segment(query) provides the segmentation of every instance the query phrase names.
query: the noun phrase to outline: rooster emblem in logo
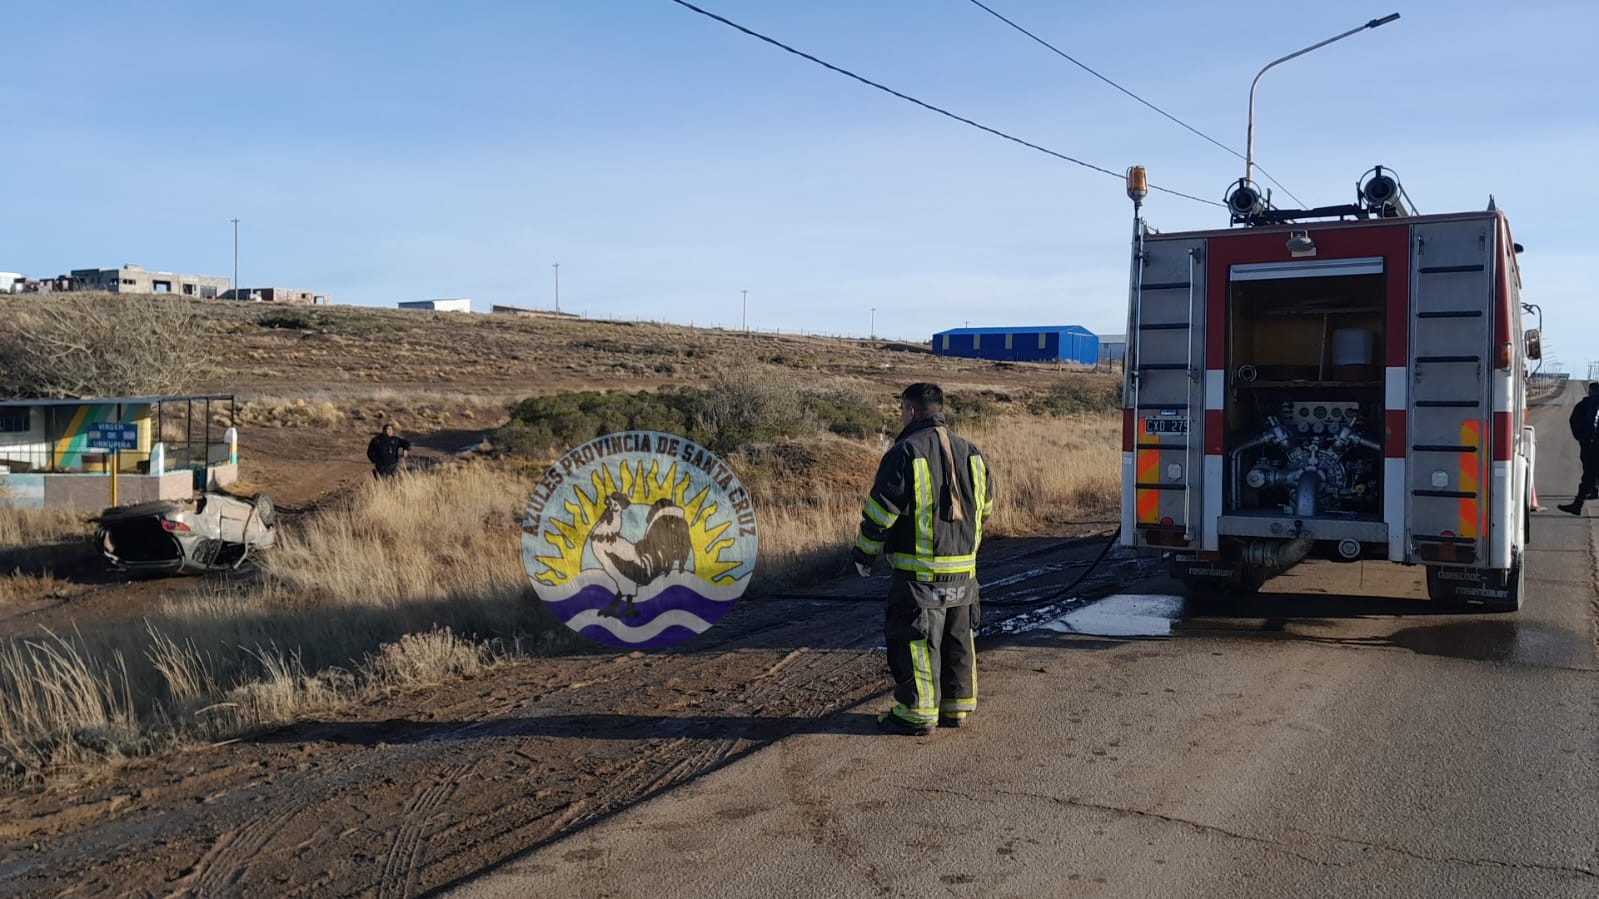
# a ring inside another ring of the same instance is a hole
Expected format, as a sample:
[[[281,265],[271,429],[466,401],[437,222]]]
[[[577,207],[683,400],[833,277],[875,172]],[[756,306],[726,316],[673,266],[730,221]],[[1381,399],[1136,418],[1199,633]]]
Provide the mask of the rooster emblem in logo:
[[[610,606],[602,614],[617,617],[617,604],[626,601],[621,614],[630,617],[636,614],[634,604],[639,588],[672,571],[685,572],[693,554],[693,545],[683,509],[668,499],[657,499],[647,514],[645,535],[635,543],[622,536],[623,514],[633,505],[626,495],[613,491],[606,497],[605,508],[589,537],[589,547],[599,564],[614,584],[614,597]]]
[[[752,580],[758,555],[758,532],[753,499],[724,461],[685,437],[658,432],[628,431],[598,437],[565,453],[530,493],[522,528],[523,562],[536,595],[548,611],[577,634],[616,648],[657,649],[699,635],[725,616]]]

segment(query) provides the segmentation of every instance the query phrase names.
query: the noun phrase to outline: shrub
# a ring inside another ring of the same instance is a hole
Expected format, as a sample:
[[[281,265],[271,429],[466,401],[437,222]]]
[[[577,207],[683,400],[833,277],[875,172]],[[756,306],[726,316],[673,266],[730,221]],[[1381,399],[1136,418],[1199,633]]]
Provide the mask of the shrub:
[[[975,424],[987,421],[1000,412],[1000,406],[985,395],[953,394],[945,394],[945,406],[946,412],[952,423],[958,425]]]
[[[1043,396],[1028,402],[1028,410],[1035,415],[1057,416],[1114,411],[1121,406],[1121,390],[1119,382],[1109,379],[1078,377],[1057,383]]]
[[[309,330],[317,327],[319,323],[318,317],[310,310],[281,308],[267,311],[259,317],[258,324],[262,327],[280,329]]]
[[[510,422],[496,433],[494,442],[503,451],[521,455],[574,446],[607,433],[636,429],[679,433],[723,455],[757,443],[822,432],[859,437],[872,435],[889,423],[868,399],[840,389],[796,390],[790,379],[757,373],[719,376],[710,387],[666,389],[633,393],[569,392],[525,399],[510,408]]]
[[[683,408],[684,400],[674,391],[664,390],[658,393],[643,391],[635,393],[565,392],[545,397],[531,397],[511,406],[509,423],[497,432],[495,442],[507,451],[529,453],[541,450],[574,446],[607,433],[635,429],[685,433],[688,421]]]
[[[42,397],[130,396],[181,393],[207,374],[213,366],[213,342],[204,338],[196,304],[185,299],[103,295],[83,295],[46,298],[19,311],[0,331],[0,395]]]
[[[886,429],[892,430],[897,427],[897,422],[891,421],[878,406],[865,397],[842,391],[831,391],[817,394],[806,394],[802,396],[802,401],[808,414],[820,422],[827,431],[845,437],[867,437]]]

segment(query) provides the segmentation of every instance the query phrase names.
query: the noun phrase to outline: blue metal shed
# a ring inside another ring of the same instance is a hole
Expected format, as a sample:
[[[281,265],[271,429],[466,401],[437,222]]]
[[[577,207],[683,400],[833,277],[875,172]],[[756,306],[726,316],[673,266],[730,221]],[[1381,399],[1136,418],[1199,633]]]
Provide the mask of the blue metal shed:
[[[956,328],[933,334],[932,347],[935,355],[1010,361],[1064,361],[1093,366],[1099,362],[1099,338],[1082,326],[1027,326],[1017,327]]]

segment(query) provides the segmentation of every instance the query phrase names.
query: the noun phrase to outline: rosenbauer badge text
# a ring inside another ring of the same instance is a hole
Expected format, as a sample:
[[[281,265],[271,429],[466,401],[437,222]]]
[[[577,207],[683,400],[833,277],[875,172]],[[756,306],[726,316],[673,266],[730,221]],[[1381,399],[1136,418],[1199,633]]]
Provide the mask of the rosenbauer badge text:
[[[569,451],[546,472],[529,498],[522,530],[522,558],[536,594],[567,627],[588,638],[617,647],[635,649],[666,646],[701,633],[722,618],[746,589],[755,566],[758,538],[752,499],[729,467],[712,452],[683,437],[650,431],[629,431],[602,436]]]

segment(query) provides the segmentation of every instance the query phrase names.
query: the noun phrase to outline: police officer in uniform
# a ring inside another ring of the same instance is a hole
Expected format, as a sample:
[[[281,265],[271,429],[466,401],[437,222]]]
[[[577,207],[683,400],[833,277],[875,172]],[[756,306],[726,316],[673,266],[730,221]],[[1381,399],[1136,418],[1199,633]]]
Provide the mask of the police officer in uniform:
[[[1561,510],[1574,515],[1581,515],[1584,500],[1592,497],[1595,490],[1599,485],[1599,382],[1589,382],[1586,395],[1574,408],[1569,420],[1572,436],[1579,444],[1582,469],[1582,475],[1576,495],[1571,503],[1556,506]]]
[[[879,555],[886,556],[892,574],[885,612],[885,639],[896,704],[879,718],[879,728],[890,733],[914,735],[930,734],[936,726],[963,727],[977,702],[976,656],[972,633],[980,618],[976,560],[984,520],[992,514],[994,493],[985,458],[971,443],[949,432],[945,424],[943,391],[937,384],[919,383],[908,386],[900,396],[903,429],[880,463],[875,481],[865,504],[861,526],[851,554],[858,574],[866,578]]]

